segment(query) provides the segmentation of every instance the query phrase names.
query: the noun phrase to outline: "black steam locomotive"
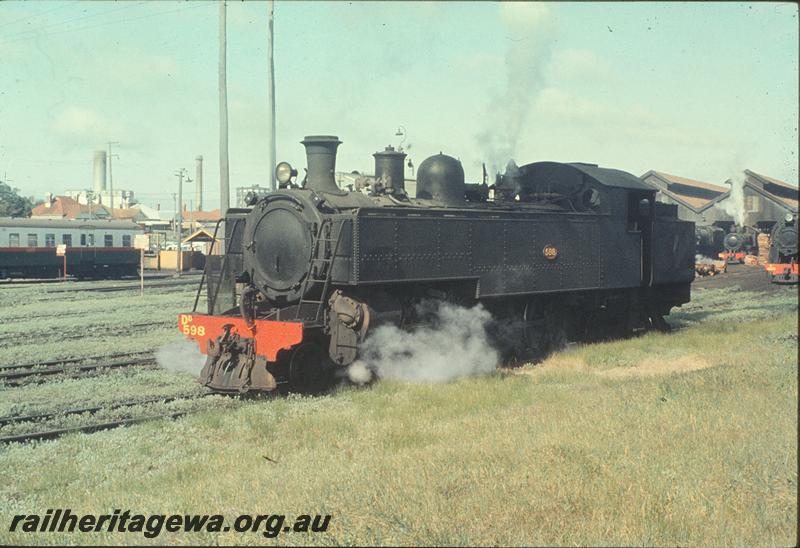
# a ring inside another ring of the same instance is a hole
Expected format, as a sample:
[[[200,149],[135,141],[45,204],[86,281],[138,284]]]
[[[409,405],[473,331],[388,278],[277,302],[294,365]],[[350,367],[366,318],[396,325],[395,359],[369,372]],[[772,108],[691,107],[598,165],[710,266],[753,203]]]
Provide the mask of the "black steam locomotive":
[[[440,152],[419,165],[415,198],[404,190],[404,153],[390,149],[375,154],[375,180],[356,191],[342,191],[333,178],[338,138],[330,136],[305,137],[308,171],[301,185],[293,184],[297,172],[284,162],[275,171],[281,189],[251,201],[251,209],[229,209],[224,220],[224,255],[206,267],[208,314],[195,312],[179,315],[179,330],[196,340],[208,357],[200,382],[218,391],[271,391],[283,385],[298,391],[313,391],[325,386],[332,373],[356,361],[361,344],[375,327],[386,323],[403,327],[418,324],[418,303],[431,298],[469,306],[481,303],[494,317],[497,349],[509,360],[541,356],[566,341],[617,337],[648,328],[667,329],[663,316],[673,307],[689,301],[695,253],[694,224],[677,219],[676,206],[655,202],[654,190],[629,173],[582,163],[539,162],[508,170],[493,184],[466,184],[461,162]]]
[[[724,237],[724,247],[725,251],[719,254],[719,257],[729,263],[744,263],[744,259],[746,255],[755,255],[758,251],[757,239],[759,231],[753,227],[734,225]]]
[[[791,213],[787,213],[783,221],[775,224],[772,229],[770,236],[770,244],[768,256],[768,263],[764,266],[774,283],[798,283],[799,272],[798,265],[798,240],[797,217]]]
[[[724,245],[725,233],[723,229],[719,227],[711,225],[699,225],[695,227],[696,247],[696,253],[704,257],[709,258],[717,257],[722,250]]]

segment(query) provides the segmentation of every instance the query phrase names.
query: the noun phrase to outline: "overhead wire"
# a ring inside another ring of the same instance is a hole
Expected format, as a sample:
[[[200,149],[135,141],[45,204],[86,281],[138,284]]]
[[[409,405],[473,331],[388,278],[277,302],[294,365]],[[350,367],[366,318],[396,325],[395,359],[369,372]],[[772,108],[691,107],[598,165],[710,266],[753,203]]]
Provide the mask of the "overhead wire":
[[[175,9],[152,13],[147,14],[135,17],[106,22],[99,24],[69,29],[64,29],[28,37],[14,39],[0,42],[0,45],[3,45],[17,42],[42,38],[58,34],[76,32],[133,21],[188,10],[200,6],[205,6],[209,4],[205,2],[187,2],[188,6]]]
[[[107,10],[88,14],[61,21],[54,22],[35,28],[24,30],[17,34],[3,37],[12,40],[28,34],[34,33],[40,35],[43,30],[56,27],[62,27],[78,21],[82,21],[88,19],[127,9],[145,4],[146,2],[142,1],[137,3],[127,2],[120,6]]]
[[[36,17],[40,16],[60,10],[72,4],[77,4],[77,1],[69,2],[64,1],[55,7],[38,12],[10,21],[6,21],[2,23],[2,27],[11,26],[30,19]]]

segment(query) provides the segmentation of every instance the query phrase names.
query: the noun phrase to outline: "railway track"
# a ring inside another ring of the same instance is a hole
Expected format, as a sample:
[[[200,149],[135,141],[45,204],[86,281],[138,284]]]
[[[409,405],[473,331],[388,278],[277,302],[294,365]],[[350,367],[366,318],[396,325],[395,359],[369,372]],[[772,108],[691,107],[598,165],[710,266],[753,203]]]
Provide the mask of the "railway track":
[[[39,363],[20,364],[8,365],[0,367],[0,381],[7,387],[12,387],[27,383],[32,380],[40,382],[44,382],[49,378],[56,375],[65,375],[69,378],[80,378],[93,371],[116,369],[156,364],[153,356],[149,354],[144,354],[139,356],[117,361],[96,363],[80,363],[88,360],[86,358],[72,359]],[[131,356],[127,355],[109,355],[112,356]]]
[[[155,321],[130,324],[120,326],[104,326],[100,329],[94,329],[90,332],[78,332],[60,335],[57,339],[62,341],[67,340],[82,339],[88,337],[98,337],[108,335],[117,335],[124,331],[130,333],[130,329],[147,328],[164,328],[172,326],[177,323],[173,321]],[[28,342],[32,340],[43,340],[46,334],[38,332],[30,332],[23,336],[7,337],[1,339],[0,349],[11,347]]]
[[[166,403],[182,400],[188,401],[202,398],[213,394],[210,392],[190,394],[181,394],[118,402],[89,407],[72,408],[51,412],[23,415],[0,417],[0,427],[4,427],[19,424],[44,422],[57,418],[73,415],[88,414],[92,415],[102,410],[119,410],[136,406],[157,403]],[[0,437],[0,444],[17,443],[38,440],[50,440],[72,433],[90,433],[165,418],[176,418],[194,412],[192,409],[138,417],[131,417],[110,421],[98,421],[90,424],[64,428],[35,430]]]
[[[133,290],[140,290],[140,284],[135,284],[117,285],[93,287],[85,287],[65,288],[46,290],[47,294],[82,292],[97,292],[101,293],[126,291]],[[148,283],[145,284],[145,289],[171,288],[174,287],[196,287],[197,279],[186,279],[188,280],[172,281],[168,282]]]

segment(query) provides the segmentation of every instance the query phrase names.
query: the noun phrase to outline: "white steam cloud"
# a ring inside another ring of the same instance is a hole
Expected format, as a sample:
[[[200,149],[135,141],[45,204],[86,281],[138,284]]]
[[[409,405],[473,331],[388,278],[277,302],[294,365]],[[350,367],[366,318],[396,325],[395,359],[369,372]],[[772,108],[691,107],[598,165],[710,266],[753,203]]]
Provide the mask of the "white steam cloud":
[[[158,365],[163,368],[170,371],[188,373],[198,377],[206,361],[206,356],[200,352],[198,345],[195,341],[187,339],[181,336],[181,337],[165,344],[156,351],[155,355]]]
[[[731,188],[729,198],[714,205],[716,208],[722,210],[733,218],[738,226],[745,226],[745,221],[746,215],[744,199],[744,191],[745,177],[743,172],[739,172],[730,180]]]
[[[510,42],[505,57],[506,80],[504,90],[489,103],[488,128],[476,135],[476,140],[486,156],[491,174],[497,173],[515,155],[519,139],[528,120],[531,107],[536,96],[544,87],[544,69],[551,56],[550,43],[551,23],[547,6],[543,3],[521,2],[502,2],[499,7],[508,33],[504,38]]]
[[[492,316],[480,305],[470,308],[434,301],[426,301],[418,305],[417,311],[420,317],[430,318],[409,332],[392,325],[380,326],[369,335],[361,349],[361,358],[348,368],[348,375],[351,381],[361,384],[368,382],[376,372],[380,378],[414,382],[441,383],[461,377],[489,374],[495,370],[498,360],[498,354],[489,343],[486,327]]]

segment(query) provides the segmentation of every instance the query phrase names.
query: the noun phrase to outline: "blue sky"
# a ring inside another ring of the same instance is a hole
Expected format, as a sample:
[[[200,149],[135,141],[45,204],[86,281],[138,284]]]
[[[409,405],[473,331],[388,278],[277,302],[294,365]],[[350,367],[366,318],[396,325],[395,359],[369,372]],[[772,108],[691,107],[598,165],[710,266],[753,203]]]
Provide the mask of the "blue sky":
[[[469,180],[479,180],[482,162],[501,166],[511,157],[520,164],[542,160],[591,162],[640,174],[652,168],[718,184],[745,168],[797,184],[798,174],[798,7],[790,3],[680,3],[277,2],[275,9],[275,45],[278,159],[305,166],[301,139],[308,134],[337,134],[341,140],[338,169],[372,171],[372,152],[399,141],[394,132],[403,124],[414,163],[441,151],[461,158]],[[91,186],[93,150],[119,140],[114,168],[115,187],[133,189],[141,201],[171,210],[176,170],[185,166],[193,175],[195,155],[205,156],[206,205],[218,204],[218,3],[209,1],[163,2],[0,1],[0,174],[29,196]],[[266,183],[267,117],[266,2],[231,2],[228,6],[228,90],[230,121],[231,187]]]

